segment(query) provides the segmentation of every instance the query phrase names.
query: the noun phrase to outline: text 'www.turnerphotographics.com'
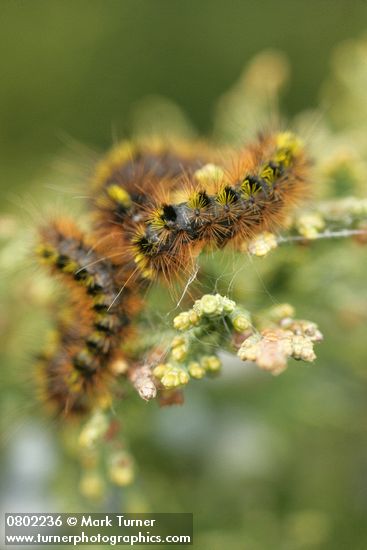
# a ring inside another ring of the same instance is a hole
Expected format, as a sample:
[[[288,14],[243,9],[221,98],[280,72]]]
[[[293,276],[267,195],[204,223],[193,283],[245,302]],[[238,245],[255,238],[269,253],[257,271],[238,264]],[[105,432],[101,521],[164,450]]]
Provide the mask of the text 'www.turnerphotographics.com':
[[[193,517],[192,513],[120,514],[107,513],[89,514],[74,513],[70,514],[45,514],[6,513],[5,518],[5,545],[27,546],[32,545],[68,545],[72,546],[105,544],[110,546],[121,545],[144,545],[148,544],[193,545]]]

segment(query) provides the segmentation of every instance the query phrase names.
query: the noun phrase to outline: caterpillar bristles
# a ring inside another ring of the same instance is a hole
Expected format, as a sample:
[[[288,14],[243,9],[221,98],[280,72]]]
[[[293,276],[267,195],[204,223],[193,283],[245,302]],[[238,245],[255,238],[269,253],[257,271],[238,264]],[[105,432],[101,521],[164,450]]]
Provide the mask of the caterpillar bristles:
[[[47,264],[63,281],[69,290],[70,312],[71,318],[68,323],[58,323],[58,335],[57,344],[51,352],[45,354],[41,361],[46,396],[55,406],[57,412],[72,413],[83,412],[101,400],[106,401],[109,394],[108,381],[111,377],[110,365],[119,353],[121,339],[129,334],[130,314],[134,307],[135,298],[131,294],[128,288],[122,294],[114,282],[114,266],[107,260],[101,259],[90,247],[72,221],[63,219],[54,221],[51,225],[41,229],[41,242],[37,248],[37,252],[42,262]]]

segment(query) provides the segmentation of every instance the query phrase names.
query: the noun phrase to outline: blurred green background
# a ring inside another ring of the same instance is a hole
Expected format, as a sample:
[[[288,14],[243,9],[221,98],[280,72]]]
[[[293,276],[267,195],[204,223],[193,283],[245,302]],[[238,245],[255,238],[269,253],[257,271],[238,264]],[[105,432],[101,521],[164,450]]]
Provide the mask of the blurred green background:
[[[244,64],[260,50],[271,47],[283,50],[290,57],[292,77],[284,99],[287,114],[292,114],[316,104],[320,83],[329,69],[331,49],[341,40],[358,35],[366,27],[367,7],[364,1],[330,0],[247,1],[189,0],[61,0],[2,0],[0,18],[1,79],[0,96],[0,141],[1,189],[5,192],[17,186],[25,188],[44,169],[49,157],[60,149],[67,136],[91,146],[107,149],[114,138],[124,136],[129,130],[133,105],[146,95],[155,94],[166,96],[174,100],[184,109],[201,132],[210,131],[215,100],[237,79]]]
[[[367,146],[357,136],[367,135],[365,88],[367,84],[366,47],[340,50],[340,42],[362,36],[367,28],[367,2],[355,0],[222,1],[216,0],[0,0],[0,171],[1,209],[15,216],[1,218],[0,294],[2,434],[5,445],[2,471],[3,511],[52,509],[74,511],[115,509],[194,512],[196,548],[214,550],[226,548],[250,550],[363,549],[367,547],[367,387],[365,250],[353,242],[320,242],[309,248],[281,248],[270,261],[244,261],[234,287],[249,309],[270,306],[273,300],[293,303],[300,317],[317,321],[326,339],[317,349],[318,359],[313,367],[294,366],[277,378],[231,362],[222,378],[188,388],[184,407],[160,409],[153,403],[146,405],[133,397],[118,410],[139,469],[135,485],[110,495],[108,501],[93,505],[80,499],[74,491],[79,475],[70,450],[60,447],[54,437],[55,427],[45,419],[31,391],[32,367],[31,353],[41,347],[46,323],[40,288],[45,282],[28,257],[28,228],[38,215],[24,221],[23,206],[28,211],[34,195],[40,205],[58,202],[63,189],[51,190],[54,181],[78,194],[78,158],[104,150],[133,131],[140,103],[146,96],[165,96],[179,105],[199,133],[212,134],[216,101],[237,81],[245,65],[261,50],[274,48],[286,53],[292,73],[281,97],[281,109],[286,119],[322,104],[323,128],[329,132],[323,143],[343,139],[347,145],[357,143],[361,162],[366,160]],[[74,181],[55,174],[55,164],[71,152],[76,165]],[[366,196],[364,179],[358,187]],[[319,154],[330,155],[325,144]],[[222,280],[224,293],[230,280]]]

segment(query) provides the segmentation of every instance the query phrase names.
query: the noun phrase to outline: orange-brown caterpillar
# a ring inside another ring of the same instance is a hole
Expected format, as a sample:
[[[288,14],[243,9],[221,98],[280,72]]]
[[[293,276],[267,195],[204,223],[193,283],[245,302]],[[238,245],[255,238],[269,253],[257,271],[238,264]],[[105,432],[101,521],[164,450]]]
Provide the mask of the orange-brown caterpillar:
[[[98,167],[92,186],[92,234],[86,239],[71,222],[62,220],[43,229],[38,252],[43,261],[50,265],[53,273],[60,275],[69,290],[72,315],[68,322],[59,323],[58,342],[54,350],[43,359],[43,368],[46,394],[60,412],[81,412],[110,396],[109,387],[114,375],[112,366],[129,332],[129,325],[139,307],[138,292],[147,281],[160,277],[169,281],[173,276],[187,273],[201,250],[207,245],[222,248],[228,244],[241,245],[264,230],[274,230],[282,226],[289,209],[307,194],[307,161],[300,141],[291,133],[278,133],[259,138],[253,145],[238,153],[233,153],[217,167],[218,155],[201,146],[196,149],[191,147],[135,146],[124,144],[112,152]]]
[[[58,412],[73,413],[84,412],[101,400],[109,399],[109,382],[112,375],[110,367],[120,354],[119,350],[121,339],[129,334],[130,316],[135,311],[136,299],[127,288],[123,297],[119,295],[114,279],[113,266],[108,260],[103,260],[92,250],[72,221],[63,219],[55,222],[40,231],[42,240],[38,247],[39,256],[64,283],[69,291],[69,304],[58,320],[57,340],[50,351],[43,356],[41,363],[46,397],[54,406]]]
[[[139,275],[149,279],[161,276],[168,280],[174,275],[189,269],[195,258],[206,245],[222,248],[230,242],[237,245],[247,241],[264,230],[274,230],[281,226],[290,207],[297,203],[306,193],[308,164],[300,142],[291,133],[280,133],[261,138],[246,150],[232,156],[221,169],[213,172],[203,170],[192,173],[185,172],[168,182],[166,188],[151,189],[149,200],[145,197],[144,204],[136,200],[130,183],[115,183],[109,188],[116,202],[124,203],[125,217],[121,223],[117,223],[118,205],[114,211],[116,220],[110,234],[119,243],[125,259],[132,260]],[[180,185],[184,192],[183,200],[174,200]],[[109,237],[104,232],[104,239]]]

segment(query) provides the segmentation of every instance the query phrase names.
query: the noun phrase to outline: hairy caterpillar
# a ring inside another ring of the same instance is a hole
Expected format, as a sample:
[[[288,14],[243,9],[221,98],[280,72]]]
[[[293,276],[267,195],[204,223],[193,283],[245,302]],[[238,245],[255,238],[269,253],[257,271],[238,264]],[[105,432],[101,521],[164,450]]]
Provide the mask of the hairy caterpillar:
[[[124,246],[128,240],[124,258],[131,257],[140,276],[150,279],[160,276],[168,280],[174,275],[190,270],[194,260],[206,245],[222,248],[230,242],[237,246],[247,241],[262,231],[275,229],[281,226],[289,209],[305,195],[307,187],[307,162],[300,141],[289,133],[280,133],[261,138],[246,150],[233,157],[218,170],[198,171],[191,175],[186,173],[183,182],[185,197],[180,201],[174,201],[177,191],[177,183],[164,198],[152,195],[149,205],[137,209],[133,224],[127,223],[124,227]],[[120,193],[125,193],[126,201],[136,205],[129,192],[129,187],[116,186]]]
[[[263,230],[273,230],[282,226],[289,209],[307,194],[307,159],[300,141],[292,134],[286,133],[264,135],[243,151],[233,152],[218,165],[219,155],[202,146],[165,147],[160,144],[135,146],[126,143],[111,152],[97,169],[92,184],[92,200],[90,204],[92,219],[90,236],[84,237],[72,221],[60,220],[42,229],[38,255],[64,283],[70,294],[69,317],[67,321],[58,321],[58,338],[53,350],[43,356],[42,365],[45,395],[59,413],[85,412],[97,403],[108,403],[111,398],[110,388],[115,374],[113,366],[121,355],[121,345],[131,333],[130,324],[140,307],[139,291],[150,281],[158,277],[169,281],[175,276],[188,273],[199,253],[206,247],[224,248],[229,242],[238,248]]]
[[[119,350],[121,338],[128,336],[131,315],[135,313],[136,305],[136,297],[126,288],[122,302],[114,280],[113,265],[108,261],[100,258],[91,250],[84,237],[72,221],[63,219],[57,221],[41,230],[42,239],[37,250],[39,256],[63,282],[69,291],[69,304],[58,320],[57,340],[51,349],[42,357],[41,366],[45,397],[55,406],[57,412],[73,413],[84,412],[99,401],[109,400],[109,383],[112,377],[111,366],[121,354]]]

